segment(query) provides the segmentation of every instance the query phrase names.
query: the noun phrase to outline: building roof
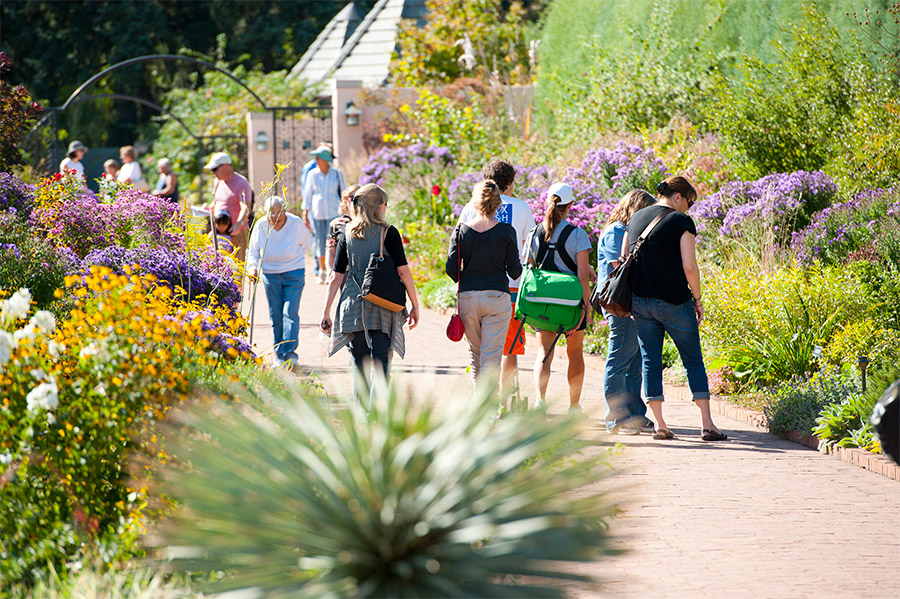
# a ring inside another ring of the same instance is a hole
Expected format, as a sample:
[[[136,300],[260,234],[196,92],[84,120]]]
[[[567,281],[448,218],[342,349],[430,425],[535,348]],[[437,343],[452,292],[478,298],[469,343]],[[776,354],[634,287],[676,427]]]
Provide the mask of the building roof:
[[[401,19],[414,19],[422,23],[426,12],[425,0],[379,0],[344,42],[338,53],[333,51],[333,42],[326,43],[322,36],[327,37],[332,24],[353,4],[347,6],[325,29],[292,71],[290,75],[302,77],[313,83],[324,83],[329,91],[333,80],[357,80],[368,86],[383,86],[388,77],[391,55],[395,49],[398,29]],[[322,68],[326,64],[330,64],[329,68]],[[323,43],[316,46],[321,38]]]
[[[354,2],[350,2],[330,21],[320,33],[291,71],[290,77],[301,77],[313,83],[317,83],[325,79],[333,69],[341,55],[345,44],[351,37],[359,25],[363,21],[364,15]]]

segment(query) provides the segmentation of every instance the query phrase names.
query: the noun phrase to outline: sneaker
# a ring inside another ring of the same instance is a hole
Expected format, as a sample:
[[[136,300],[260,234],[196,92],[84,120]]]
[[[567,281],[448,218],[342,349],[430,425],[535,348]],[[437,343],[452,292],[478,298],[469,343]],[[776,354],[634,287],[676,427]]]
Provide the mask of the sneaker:
[[[580,418],[586,418],[587,416],[580,404],[578,404],[569,406],[568,412],[569,416],[576,416]]]
[[[608,432],[611,434],[627,436],[633,436],[638,435],[641,431],[641,429],[632,425],[628,423],[620,423],[615,425],[612,429],[608,429]]]
[[[651,433],[655,432],[655,424],[648,418],[644,417],[642,423],[639,428],[640,432],[647,433]]]
[[[284,365],[284,361],[277,357],[277,356],[272,359],[274,360],[273,361],[271,367],[274,369],[279,369]]]
[[[534,411],[545,413],[547,412],[547,406],[546,402],[542,399],[538,399],[535,403],[532,409]]]
[[[320,271],[316,276],[318,285],[324,285],[326,281],[327,276],[325,272],[324,271]]]

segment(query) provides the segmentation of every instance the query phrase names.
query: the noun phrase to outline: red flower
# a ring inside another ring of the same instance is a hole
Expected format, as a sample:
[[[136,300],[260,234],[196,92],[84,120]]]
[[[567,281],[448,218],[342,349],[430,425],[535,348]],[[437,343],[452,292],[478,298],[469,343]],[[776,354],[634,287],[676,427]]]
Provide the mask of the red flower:
[[[441,189],[438,185],[434,185],[432,188],[432,195],[437,196],[440,194],[441,190]]]

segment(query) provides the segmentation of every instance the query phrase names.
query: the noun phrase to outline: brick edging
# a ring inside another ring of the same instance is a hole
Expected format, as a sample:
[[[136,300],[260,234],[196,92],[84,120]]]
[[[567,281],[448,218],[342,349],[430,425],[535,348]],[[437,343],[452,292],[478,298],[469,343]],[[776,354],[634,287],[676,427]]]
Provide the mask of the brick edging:
[[[830,446],[823,452],[844,462],[864,469],[895,481],[900,481],[900,466],[882,455],[876,454],[857,448],[848,448],[836,446]],[[764,415],[760,412],[739,406],[723,400],[713,397],[710,403],[713,412],[767,431]],[[804,434],[798,431],[790,431],[778,436],[813,449],[819,449],[819,441],[816,437]]]

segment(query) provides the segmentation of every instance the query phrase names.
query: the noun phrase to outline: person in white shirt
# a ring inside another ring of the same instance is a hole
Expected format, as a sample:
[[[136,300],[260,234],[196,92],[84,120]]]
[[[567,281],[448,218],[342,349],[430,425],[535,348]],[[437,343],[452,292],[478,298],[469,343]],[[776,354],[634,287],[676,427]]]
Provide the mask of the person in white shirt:
[[[82,161],[84,155],[88,149],[81,141],[73,140],[68,147],[67,156],[61,161],[59,169],[61,174],[66,175],[71,171],[75,171],[75,175],[84,182],[85,181],[84,168]]]
[[[312,239],[308,230],[300,218],[286,211],[284,198],[272,195],[265,203],[266,219],[255,224],[249,243],[246,266],[248,275],[254,280],[260,272],[266,295],[274,335],[275,367],[287,364],[291,367],[296,366],[299,329],[299,305],[305,281],[305,255],[312,247]]]
[[[117,180],[122,183],[131,183],[135,188],[145,192],[149,190],[149,186],[143,178],[141,167],[136,160],[136,151],[134,146],[129,145],[120,148],[120,157],[122,164],[117,176]]]
[[[516,171],[512,164],[504,160],[494,158],[486,163],[481,172],[483,179],[495,181],[500,189],[501,195],[501,205],[498,209],[495,217],[498,221],[510,224],[516,232],[518,246],[520,251],[520,259],[524,254],[524,246],[527,235],[536,225],[532,210],[525,201],[512,196]],[[515,336],[519,326],[519,321],[515,319],[514,312],[508,330],[501,365],[501,388],[504,394],[514,391],[517,366],[517,356],[524,354],[525,344],[524,335]],[[477,211],[471,202],[464,207],[459,219],[459,223],[469,222],[477,216]],[[509,285],[512,302],[515,306],[520,279],[509,279]]]
[[[302,208],[303,220],[313,233],[315,238],[316,274],[319,284],[324,284],[327,276],[326,258],[326,243],[328,236],[330,222],[339,216],[340,195],[347,186],[342,172],[333,166],[334,157],[328,146],[322,145],[309,154],[316,160],[316,166],[306,176],[302,192],[303,199]]]

